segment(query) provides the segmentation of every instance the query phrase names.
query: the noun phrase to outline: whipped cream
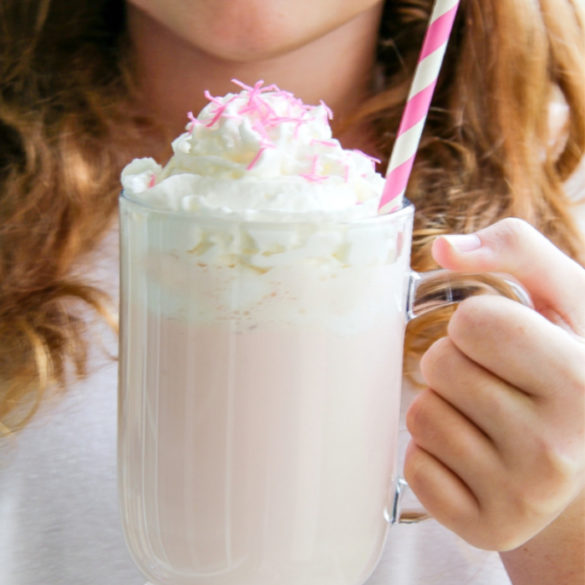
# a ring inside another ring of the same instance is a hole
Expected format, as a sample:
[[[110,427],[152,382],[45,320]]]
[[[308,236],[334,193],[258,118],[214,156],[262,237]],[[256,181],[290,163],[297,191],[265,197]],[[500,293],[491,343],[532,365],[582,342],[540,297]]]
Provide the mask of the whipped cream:
[[[376,214],[384,179],[375,169],[375,161],[359,151],[345,150],[331,135],[330,112],[326,105],[306,106],[292,94],[259,84],[219,98],[208,95],[210,102],[196,118],[191,115],[187,130],[173,142],[174,154],[164,168],[151,158],[133,160],[122,173],[124,192],[121,202],[123,236],[137,274],[143,274],[146,304],[175,318],[208,323],[230,321],[242,327],[268,322],[292,325],[321,323],[345,335],[369,327],[402,302],[401,297],[381,304],[374,301],[379,290],[389,290],[389,282],[401,282],[406,272],[410,219],[408,213],[393,217]],[[367,303],[355,300],[372,293]]]
[[[191,115],[187,130],[173,142],[174,154],[164,168],[150,158],[134,160],[122,173],[124,192],[121,203],[123,249],[131,259],[133,273],[144,279],[134,290],[150,309],[183,321],[206,323],[231,322],[241,330],[263,324],[323,326],[345,335],[361,331],[389,317],[403,301],[401,294],[382,303],[375,302],[380,290],[393,290],[405,277],[408,260],[410,213],[381,216],[376,212],[384,181],[371,158],[359,151],[345,150],[331,135],[330,112],[326,105],[306,106],[291,94],[260,83],[217,99],[208,95],[210,102],[196,118]]]
[[[252,87],[236,82],[243,90],[217,98],[206,92],[209,103],[195,118],[190,112],[186,131],[172,142],[174,154],[164,167],[151,158],[135,159],[122,172],[122,183],[126,196],[157,208],[206,216],[238,216],[248,220],[290,221],[301,218],[322,221],[343,221],[375,216],[385,179],[375,169],[376,160],[360,151],[343,149],[338,140],[333,138],[329,121],[333,115],[323,102],[314,106],[305,105],[290,93],[259,82]]]

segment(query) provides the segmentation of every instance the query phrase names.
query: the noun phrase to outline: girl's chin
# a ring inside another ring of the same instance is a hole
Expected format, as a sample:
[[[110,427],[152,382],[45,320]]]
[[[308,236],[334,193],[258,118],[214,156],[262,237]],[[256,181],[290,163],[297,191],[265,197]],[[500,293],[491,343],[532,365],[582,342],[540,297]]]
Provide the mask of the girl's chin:
[[[262,61],[285,55],[311,44],[348,25],[356,19],[376,17],[382,0],[299,0],[292,3],[274,0],[242,0],[229,2],[198,0],[128,0],[130,22],[135,18],[150,20],[150,29],[159,29],[160,33],[177,37],[194,49],[219,60],[238,62]]]

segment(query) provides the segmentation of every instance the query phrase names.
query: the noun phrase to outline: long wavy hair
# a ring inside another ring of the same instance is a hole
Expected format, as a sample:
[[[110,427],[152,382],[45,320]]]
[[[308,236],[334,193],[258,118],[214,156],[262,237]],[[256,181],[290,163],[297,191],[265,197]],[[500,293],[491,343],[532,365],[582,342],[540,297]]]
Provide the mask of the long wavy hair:
[[[0,426],[5,433],[21,428],[33,415],[48,388],[66,388],[68,375],[85,376],[88,343],[84,320],[76,308],[81,300],[109,318],[108,294],[75,275],[74,266],[93,249],[116,218],[119,172],[128,158],[157,151],[155,125],[129,108],[135,91],[127,55],[123,0],[3,0],[0,4]],[[522,217],[534,225],[570,255],[583,263],[583,248],[563,186],[585,153],[585,18],[580,0],[463,0],[407,193],[417,207],[411,264],[417,271],[434,267],[428,248],[436,235],[472,231],[506,216]],[[378,63],[383,85],[356,113],[356,121],[370,120],[377,133],[379,151],[387,157],[392,147],[432,5],[432,0],[387,0],[381,26]],[[449,315],[443,312],[416,321],[407,335],[407,356],[418,355],[440,334]],[[569,108],[564,130],[550,130],[549,115],[551,101],[560,95]]]

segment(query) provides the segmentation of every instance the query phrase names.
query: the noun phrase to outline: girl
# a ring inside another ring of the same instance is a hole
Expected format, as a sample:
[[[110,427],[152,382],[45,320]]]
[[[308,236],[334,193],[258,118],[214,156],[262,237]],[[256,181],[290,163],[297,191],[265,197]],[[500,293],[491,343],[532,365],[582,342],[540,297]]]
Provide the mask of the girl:
[[[164,160],[169,139],[184,129],[185,112],[202,107],[204,88],[217,95],[227,92],[234,76],[249,84],[260,78],[295,93],[308,104],[324,100],[336,112],[334,131],[345,147],[361,149],[387,162],[431,8],[431,0],[126,0],[4,0],[0,5],[0,210],[0,410],[2,429],[0,480],[0,582],[14,585],[142,584],[125,550],[116,509],[115,478],[115,341],[104,322],[111,318],[117,283],[115,228],[119,171],[128,160],[145,154]],[[397,528],[369,585],[443,583],[583,584],[585,481],[584,342],[585,252],[567,185],[582,195],[577,169],[585,150],[585,18],[582,0],[463,0],[407,195],[417,207],[412,267],[422,271],[438,264],[456,270],[506,271],[517,277],[533,295],[536,312],[498,298],[478,298],[463,302],[450,320],[444,314],[418,324],[407,342],[409,356],[420,356],[426,389],[418,393],[405,419],[412,435],[405,462],[406,479],[435,520],[415,528]],[[103,317],[95,321],[90,306]]]

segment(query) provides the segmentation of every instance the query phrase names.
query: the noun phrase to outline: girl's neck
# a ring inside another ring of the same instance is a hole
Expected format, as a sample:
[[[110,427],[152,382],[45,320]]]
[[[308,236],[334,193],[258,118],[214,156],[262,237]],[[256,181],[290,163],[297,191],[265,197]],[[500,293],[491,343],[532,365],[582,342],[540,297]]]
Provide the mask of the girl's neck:
[[[250,85],[262,78],[267,84],[274,83],[310,104],[324,100],[334,112],[334,132],[343,125],[344,120],[370,92],[372,72],[374,67],[379,16],[379,10],[368,10],[340,27],[301,47],[277,56],[261,60],[237,62],[220,59],[201,50],[178,36],[145,13],[128,4],[128,29],[132,47],[132,57],[144,108],[156,118],[170,136],[175,136],[182,132],[187,122],[187,111],[197,113],[207,102],[203,93],[207,88],[214,96],[237,90],[230,80],[236,78]],[[345,131],[338,137],[346,147],[367,150],[369,141],[365,134],[354,129]]]

